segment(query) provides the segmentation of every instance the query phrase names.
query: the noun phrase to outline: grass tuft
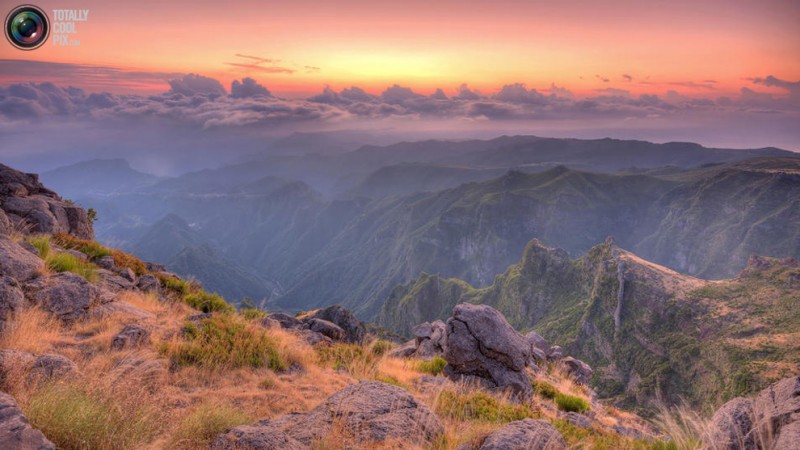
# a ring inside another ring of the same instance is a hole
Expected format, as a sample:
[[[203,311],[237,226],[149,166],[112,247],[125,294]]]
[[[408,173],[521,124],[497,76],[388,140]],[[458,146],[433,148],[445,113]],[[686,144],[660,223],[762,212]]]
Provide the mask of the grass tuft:
[[[560,410],[568,412],[575,412],[582,413],[588,411],[590,408],[588,403],[583,399],[579,397],[561,393],[558,393],[555,397],[555,402]]]
[[[180,449],[193,449],[208,448],[215,437],[233,427],[251,422],[252,418],[229,405],[206,402],[201,404],[181,420],[167,448]]]
[[[110,249],[95,241],[85,240],[75,237],[66,233],[58,233],[53,235],[53,239],[56,244],[64,248],[78,251],[85,254],[91,260],[95,260],[102,257],[113,255],[113,251]]]
[[[552,384],[542,381],[532,383],[535,393],[544,398],[554,400],[559,393],[559,391]]]
[[[254,367],[252,368],[268,367],[274,370],[285,370],[290,364],[279,350],[279,343],[263,329],[233,314],[222,314],[200,321],[199,326],[192,322],[187,322],[182,337],[161,343],[161,352],[170,358],[172,362],[180,366],[195,365],[212,369],[225,368]]]
[[[436,376],[442,374],[447,363],[442,357],[436,355],[432,360],[428,361],[418,361],[416,367],[418,371]]]
[[[316,349],[318,354],[320,364],[329,366],[335,369],[342,369],[347,371],[351,375],[359,379],[374,379],[378,374],[378,366],[380,358],[366,346],[357,344],[336,343],[332,345],[319,347]]]
[[[439,395],[436,401],[436,413],[442,416],[461,421],[476,421],[498,423],[504,423],[527,418],[535,418],[536,416],[528,406],[503,402],[483,392],[476,392],[463,394],[450,390],[443,390]]]
[[[185,296],[184,299],[185,303],[192,307],[205,313],[216,312],[231,312],[236,311],[234,307],[226,302],[221,296],[215,293],[210,293],[203,291],[192,293]]]
[[[51,249],[50,237],[47,235],[33,235],[26,238],[26,241],[33,245],[37,250],[39,255],[41,259],[46,259],[50,253]]]
[[[24,412],[33,427],[40,430],[60,449],[96,449],[103,450],[137,448],[149,441],[159,432],[161,420],[156,409],[149,402],[124,402],[113,394],[93,391],[82,385],[58,383],[44,386],[35,392],[24,407]]]
[[[56,272],[69,272],[77,274],[94,283],[98,280],[95,266],[91,262],[84,261],[69,253],[56,253],[48,256],[45,261],[46,264],[49,269]]]

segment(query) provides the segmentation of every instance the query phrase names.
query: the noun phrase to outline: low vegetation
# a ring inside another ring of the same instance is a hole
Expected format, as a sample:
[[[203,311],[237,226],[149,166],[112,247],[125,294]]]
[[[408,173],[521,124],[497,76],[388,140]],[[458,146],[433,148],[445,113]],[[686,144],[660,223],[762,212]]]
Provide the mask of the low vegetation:
[[[98,278],[96,272],[96,268],[92,263],[83,260],[69,253],[54,253],[48,255],[45,261],[47,268],[55,272],[69,272],[77,274],[92,282],[96,282]]]
[[[378,374],[378,361],[381,358],[366,345],[342,343],[334,343],[336,344],[316,348],[320,364],[338,370],[344,370],[357,379],[375,379]]]
[[[207,448],[216,436],[226,430],[236,426],[251,422],[255,419],[229,405],[210,402],[204,402],[196,407],[181,420],[169,443],[168,448],[175,449],[192,449]]]
[[[502,423],[529,418],[538,417],[528,406],[502,401],[484,392],[479,391],[470,393],[459,393],[452,390],[443,390],[439,395],[436,402],[436,412],[441,416],[463,421],[478,421],[496,423]]]
[[[93,390],[84,383],[59,383],[42,387],[35,392],[25,405],[25,412],[28,419],[34,427],[40,430],[61,449],[124,449],[135,448],[143,442],[149,442],[161,429],[161,420],[160,413],[150,402],[128,401],[123,397],[112,392]]]
[[[180,335],[161,344],[161,352],[175,364],[181,366],[195,365],[207,368],[215,369],[249,367],[255,368],[268,367],[274,370],[283,370],[289,367],[290,361],[278,351],[278,342],[262,328],[247,321],[235,314],[215,314],[213,317],[194,322],[187,321]]]
[[[555,397],[555,403],[561,411],[583,413],[590,409],[588,403],[583,399],[579,397],[562,393],[558,393]]]
[[[199,291],[199,292],[187,294],[184,298],[185,303],[193,308],[205,313],[218,312],[233,312],[234,310],[233,306],[228,303],[219,295],[215,293],[209,293],[205,291]]]
[[[442,374],[447,363],[442,357],[437,356],[429,361],[417,361],[417,369],[418,371],[436,376]]]

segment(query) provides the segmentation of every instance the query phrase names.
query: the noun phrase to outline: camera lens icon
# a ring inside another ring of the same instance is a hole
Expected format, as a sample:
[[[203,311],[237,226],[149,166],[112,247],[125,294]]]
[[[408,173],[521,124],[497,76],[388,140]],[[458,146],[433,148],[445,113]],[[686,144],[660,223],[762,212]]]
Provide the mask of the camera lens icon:
[[[17,48],[23,50],[32,50],[38,48],[46,42],[50,29],[49,20],[46,14],[38,7],[31,5],[23,5],[15,8],[10,12],[6,18],[5,25],[5,33],[6,37],[11,44]]]

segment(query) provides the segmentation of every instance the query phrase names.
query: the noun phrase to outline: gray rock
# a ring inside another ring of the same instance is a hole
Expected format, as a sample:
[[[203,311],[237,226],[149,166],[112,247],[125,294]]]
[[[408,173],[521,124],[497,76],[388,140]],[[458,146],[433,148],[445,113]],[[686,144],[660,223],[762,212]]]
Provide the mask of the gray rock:
[[[412,339],[409,341],[392,349],[388,354],[390,357],[401,358],[408,358],[412,356],[415,352],[417,348],[416,341]]]
[[[20,287],[15,279],[4,275],[0,275],[0,332],[4,329],[6,322],[13,313],[19,310],[27,303]]]
[[[95,264],[102,268],[116,273],[120,269],[116,265],[113,256],[104,256],[95,260]]]
[[[106,289],[112,292],[117,292],[134,289],[135,285],[130,281],[120,276],[113,272],[106,269],[98,269],[97,273],[101,281],[101,285]]]
[[[10,239],[0,238],[0,275],[4,275],[16,279],[19,283],[24,283],[37,277],[43,272],[44,264],[42,260],[24,249],[18,244]]]
[[[281,323],[269,317],[264,317],[260,322],[261,326],[267,329],[272,329],[281,328]]]
[[[417,325],[412,328],[412,334],[418,344],[424,340],[429,339],[432,334],[432,328],[431,323],[427,322],[422,323]]]
[[[329,338],[334,341],[341,341],[345,339],[346,335],[345,331],[340,327],[333,323],[325,320],[315,318],[306,321],[305,324],[309,330],[319,333]]]
[[[800,420],[800,376],[794,376],[774,383],[759,393],[753,401],[753,408],[756,422],[761,437],[771,437],[775,443],[784,442],[788,439],[783,437],[784,429],[787,429],[789,434],[797,433],[797,424]]]
[[[30,382],[39,381],[46,381],[54,378],[58,379],[67,377],[77,373],[78,369],[77,365],[67,358],[60,355],[52,354],[35,355],[27,352],[15,350],[0,350],[0,385],[6,381],[10,377],[20,377]]]
[[[443,356],[446,345],[446,326],[444,322],[438,320],[432,323],[426,322],[415,327],[421,334],[415,333],[417,347],[413,356],[422,359],[429,360],[437,356]]]
[[[16,402],[10,395],[0,392],[0,443],[2,443],[2,448],[12,450],[55,450],[55,445],[46,438],[42,433],[31,426],[27,419],[19,408]]]
[[[558,431],[548,421],[540,420],[526,419],[519,421],[511,422],[489,435],[480,446],[480,450],[555,450],[567,448],[565,441]]]
[[[135,283],[136,281],[136,276],[134,272],[131,268],[126,268],[121,270],[120,269],[119,275],[123,278],[131,282],[131,283]]]
[[[116,335],[113,337],[111,347],[114,350],[121,350],[139,346],[149,342],[150,338],[150,331],[143,327],[136,324],[128,324]]]
[[[12,233],[12,229],[11,223],[6,215],[2,209],[0,209],[0,236],[6,236]]]
[[[300,328],[303,324],[300,320],[293,316],[283,313],[277,312],[279,313],[273,313],[269,315],[269,318],[273,320],[278,322],[282,328],[289,329]]]
[[[564,419],[573,425],[582,428],[590,428],[592,427],[590,419],[584,415],[574,412],[568,412],[564,415]]]
[[[160,292],[160,282],[156,276],[149,274],[145,274],[140,277],[136,285],[141,291],[146,292],[153,292],[157,294]]]
[[[315,318],[326,320],[335,324],[344,330],[346,334],[345,340],[350,343],[363,343],[366,336],[366,329],[362,322],[357,319],[351,312],[339,305],[335,305],[316,311],[305,318],[308,320]]]
[[[103,303],[104,299],[99,289],[80,275],[65,272],[52,275],[48,280],[45,287],[33,294],[33,301],[65,322],[69,322],[88,317],[92,308]]]
[[[292,332],[298,336],[310,345],[314,346],[325,345],[329,345],[333,342],[330,338],[326,336],[321,333],[317,332],[307,329],[292,329]]]
[[[782,427],[778,436],[774,443],[772,450],[797,450],[800,445],[800,420],[795,420],[795,421]]]
[[[154,314],[150,312],[132,305],[130,303],[119,301],[114,301],[103,304],[96,307],[91,310],[91,317],[95,319],[112,316],[113,315],[121,316],[140,321],[156,318]]]
[[[560,346],[556,345],[555,345],[553,346],[552,346],[550,351],[547,355],[550,360],[558,360],[562,358],[563,356],[563,350]]]
[[[378,382],[360,382],[335,393],[315,409],[307,413],[291,413],[274,420],[264,420],[252,425],[237,427],[217,437],[212,445],[213,449],[234,449],[238,445],[254,450],[279,448],[275,443],[286,442],[294,448],[305,448],[328,434],[335,422],[360,445],[367,446],[391,439],[400,439],[422,446],[429,443],[443,434],[444,428],[440,420],[424,405],[420,403],[409,393],[401,388]]]
[[[445,368],[445,372],[452,380],[458,380],[465,376],[482,378],[492,387],[511,390],[520,399],[529,398],[532,394],[531,384],[524,369],[530,361],[531,347],[528,341],[511,327],[501,313],[486,305],[476,305],[463,303],[456,306],[453,311],[453,316],[447,321],[447,345],[443,356],[448,364]]]
[[[758,448],[756,434],[753,429],[754,421],[753,400],[744,398],[734,398],[723,405],[712,417],[709,428],[710,443],[715,450],[748,450]]]
[[[526,339],[530,342],[533,347],[538,349],[542,351],[546,355],[550,353],[551,347],[543,337],[534,331],[531,331],[525,335]]]
[[[591,379],[593,371],[591,367],[584,362],[571,357],[567,357],[560,360],[562,361],[566,370],[567,374],[580,384],[587,385]]]

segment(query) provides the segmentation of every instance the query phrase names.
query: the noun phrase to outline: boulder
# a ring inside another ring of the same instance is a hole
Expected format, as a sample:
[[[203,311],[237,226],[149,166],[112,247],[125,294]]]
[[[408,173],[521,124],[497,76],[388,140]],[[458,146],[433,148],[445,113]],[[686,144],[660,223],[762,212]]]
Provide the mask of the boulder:
[[[786,442],[788,438],[783,436],[784,429],[788,435],[796,434],[798,425],[800,421],[800,376],[794,376],[774,383],[759,393],[753,401],[753,409],[755,417],[755,421],[759,428],[760,437],[771,437],[774,444]]]
[[[214,439],[212,449],[223,450],[244,448],[255,450],[286,448],[306,448],[327,435],[335,424],[343,429],[344,435],[350,437],[360,446],[368,447],[372,444],[378,444],[389,439],[399,439],[421,447],[432,442],[443,434],[444,428],[440,420],[425,406],[404,389],[379,382],[360,382],[335,393],[315,409],[307,413],[291,413],[274,420],[263,420],[252,425],[236,427]]]
[[[21,377],[29,381],[43,381],[68,377],[78,372],[78,368],[76,364],[67,358],[60,355],[52,354],[35,355],[27,352],[15,350],[0,350],[0,386],[10,377]]]
[[[305,326],[310,330],[321,334],[329,338],[334,341],[341,341],[345,339],[346,334],[344,330],[335,324],[325,320],[314,318],[305,322]]]
[[[278,322],[282,328],[289,329],[300,328],[303,324],[300,320],[295,317],[288,314],[277,312],[279,313],[273,313],[268,316],[269,319],[273,320]]]
[[[118,272],[119,268],[117,267],[113,256],[104,256],[95,260],[95,264],[101,268],[113,272]]]
[[[2,209],[0,209],[0,236],[8,236],[12,231],[12,227],[10,222],[8,218]]]
[[[562,358],[563,356],[563,348],[557,345],[555,345],[551,347],[550,351],[547,355],[548,359],[553,360],[558,360]]]
[[[321,333],[307,329],[293,329],[293,333],[302,339],[308,344],[313,346],[328,345],[333,343],[332,339],[326,336]]]
[[[412,356],[415,352],[417,348],[416,341],[413,339],[409,341],[392,349],[388,354],[389,356],[397,358],[408,358]]]
[[[98,269],[97,273],[101,281],[100,284],[106,289],[112,292],[117,292],[134,289],[135,285],[130,281],[107,269]]]
[[[82,239],[94,239],[93,227],[86,211],[72,203],[64,201],[54,192],[44,187],[40,182],[37,175],[22,173],[0,163],[0,206],[13,226],[21,230],[26,230],[32,233],[47,233],[52,234],[62,232],[71,234]]]
[[[128,324],[117,334],[112,339],[111,349],[116,350],[120,350],[132,348],[149,342],[150,338],[150,331],[140,325],[134,324]]]
[[[132,283],[136,283],[136,275],[134,271],[130,268],[125,268],[121,270],[120,269],[119,275],[123,278]]]
[[[12,314],[22,308],[26,301],[20,286],[15,279],[4,275],[0,275],[0,332],[4,329],[6,322]]]
[[[24,283],[37,277],[44,271],[44,263],[40,258],[27,251],[18,244],[10,239],[0,238],[0,275],[4,275],[16,279],[19,283]]]
[[[540,350],[546,355],[550,353],[551,347],[543,337],[534,331],[531,331],[524,336],[533,347]]]
[[[753,429],[754,421],[753,400],[745,398],[734,398],[726,403],[713,415],[709,427],[709,434],[714,450],[746,450],[758,448],[756,434]]]
[[[87,317],[90,313],[91,308],[98,306],[106,300],[99,289],[80,275],[67,272],[62,272],[51,276],[47,282],[45,287],[33,294],[33,301],[65,322],[70,322]]]
[[[431,323],[426,322],[415,327],[413,332],[415,336],[416,348],[413,356],[422,359],[429,360],[437,356],[443,356],[446,345],[446,324],[440,320]]]
[[[782,427],[779,434],[775,440],[772,450],[796,450],[800,444],[800,421],[795,421]]]
[[[525,419],[518,421],[511,422],[489,435],[478,449],[483,450],[550,450],[567,449],[566,443],[558,431],[548,422],[544,420]]]
[[[592,427],[590,419],[584,415],[574,412],[568,412],[564,415],[563,419],[577,427],[584,428],[590,428]]]
[[[457,380],[465,377],[477,377],[485,381],[486,385],[497,388],[511,390],[520,400],[532,396],[532,388],[525,369],[530,360],[531,346],[525,338],[511,327],[500,312],[486,305],[477,305],[462,303],[454,308],[452,317],[447,321],[447,343],[443,358],[448,362],[444,372],[452,379]]]
[[[19,450],[55,450],[55,445],[51,442],[39,431],[32,427],[18,406],[16,402],[10,395],[0,392],[0,442],[3,448]]]
[[[160,291],[160,282],[158,278],[150,274],[146,274],[141,276],[136,284],[139,289],[144,292],[154,292],[158,294]]]
[[[308,320],[317,318],[331,322],[343,329],[346,334],[345,340],[350,343],[363,343],[366,336],[366,328],[350,311],[339,305],[335,305],[315,311],[308,315],[305,319]]]
[[[593,371],[591,367],[584,362],[571,357],[562,358],[561,361],[565,368],[568,375],[572,377],[577,382],[580,384],[587,385],[591,379]]]

